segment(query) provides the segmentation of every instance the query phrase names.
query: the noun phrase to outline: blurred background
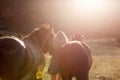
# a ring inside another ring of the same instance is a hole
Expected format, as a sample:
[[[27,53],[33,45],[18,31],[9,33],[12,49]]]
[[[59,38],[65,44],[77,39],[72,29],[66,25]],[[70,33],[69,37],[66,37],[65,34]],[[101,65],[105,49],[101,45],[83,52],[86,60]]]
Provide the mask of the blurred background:
[[[54,24],[56,30],[62,30],[66,32],[64,33],[71,34],[77,32],[79,32],[83,34],[88,37],[119,37],[120,31],[120,0],[0,0],[0,30],[9,31],[17,33],[23,33],[25,34],[31,31],[34,27],[38,27],[40,25],[44,23],[47,23]]]
[[[0,36],[3,35],[15,35],[19,37],[21,37],[20,35],[28,34],[29,32],[40,25],[44,23],[48,23],[54,25],[56,31],[60,30],[64,31],[70,38],[70,35],[74,33],[79,32],[89,39],[84,40],[87,42],[91,49],[93,57],[93,63],[92,67],[90,71],[90,80],[120,80],[120,0],[0,0]],[[50,80],[50,75],[46,73],[43,77],[43,80]],[[49,60],[49,56],[46,60],[47,67],[48,67],[50,59]]]

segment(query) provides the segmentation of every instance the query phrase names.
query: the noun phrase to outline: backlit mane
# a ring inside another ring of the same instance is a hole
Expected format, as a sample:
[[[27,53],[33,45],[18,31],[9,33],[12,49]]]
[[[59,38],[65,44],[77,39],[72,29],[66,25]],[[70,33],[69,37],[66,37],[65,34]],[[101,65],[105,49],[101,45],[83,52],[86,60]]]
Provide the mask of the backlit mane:
[[[63,31],[60,31],[56,33],[54,40],[54,47],[57,48],[61,47],[62,45],[68,42],[68,38],[67,37]]]
[[[40,26],[35,28],[36,29],[32,30],[33,31],[26,36],[25,35],[25,39],[27,37],[36,35],[39,31],[40,29],[44,29],[48,30],[50,27],[50,25],[48,24],[44,24]]]

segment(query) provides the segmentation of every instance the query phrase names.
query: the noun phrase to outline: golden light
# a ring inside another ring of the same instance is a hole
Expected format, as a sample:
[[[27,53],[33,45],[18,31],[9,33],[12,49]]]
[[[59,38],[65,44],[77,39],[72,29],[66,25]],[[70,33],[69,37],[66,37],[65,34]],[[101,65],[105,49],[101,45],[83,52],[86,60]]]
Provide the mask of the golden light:
[[[101,10],[105,8],[107,4],[106,0],[76,0],[72,1],[72,7],[77,10],[79,10],[79,9],[88,13],[93,13]]]
[[[59,25],[60,26],[64,26],[60,28],[62,28],[66,30],[77,31],[81,30],[82,31],[87,33],[88,32],[95,31],[97,32],[101,30],[104,30],[105,26],[106,28],[111,26],[115,22],[117,17],[119,17],[119,5],[120,5],[119,1],[115,0],[56,0],[53,2],[50,1],[45,3],[41,12],[43,12],[43,15],[46,19],[47,17],[50,21],[57,22],[55,23]]]

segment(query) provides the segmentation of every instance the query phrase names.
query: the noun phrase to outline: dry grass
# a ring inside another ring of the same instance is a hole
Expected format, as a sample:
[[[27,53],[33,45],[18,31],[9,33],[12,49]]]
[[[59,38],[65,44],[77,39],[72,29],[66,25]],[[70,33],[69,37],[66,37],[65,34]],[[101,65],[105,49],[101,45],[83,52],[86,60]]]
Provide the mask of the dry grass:
[[[94,55],[93,60],[94,61],[92,67],[90,71],[90,80],[120,80],[120,56],[95,56]]]
[[[92,51],[93,59],[93,63],[92,67],[90,71],[90,80],[120,80],[120,47],[118,47],[114,45],[113,44],[117,42],[110,42],[110,43],[104,44],[96,43],[92,43],[90,44]],[[108,45],[106,44],[110,44]],[[111,43],[112,45],[110,45]]]
[[[89,78],[90,76],[90,80],[120,80],[120,47],[118,47],[114,45],[113,44],[115,43],[110,42],[112,43],[108,43],[109,45],[105,44],[98,43],[94,42],[96,43],[92,42],[94,43],[89,43],[90,46],[92,50],[93,59],[93,63],[92,68],[91,67]],[[46,73],[49,62],[50,58],[47,54],[46,58],[47,57],[46,59],[47,63],[45,71],[45,75],[43,76],[43,80],[50,80],[50,76],[47,72]],[[111,46],[110,44],[112,44]]]

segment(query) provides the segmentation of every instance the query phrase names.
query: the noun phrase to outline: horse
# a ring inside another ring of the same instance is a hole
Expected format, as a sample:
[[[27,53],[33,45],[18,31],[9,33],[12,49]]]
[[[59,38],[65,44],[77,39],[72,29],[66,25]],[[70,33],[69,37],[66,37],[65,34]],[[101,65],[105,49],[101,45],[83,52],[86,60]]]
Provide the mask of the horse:
[[[0,79],[3,80],[36,80],[36,74],[38,70],[36,69],[41,65],[45,66],[45,62],[44,53],[46,53],[48,51],[52,52],[52,45],[54,34],[54,32],[50,25],[46,24],[45,24],[39,27],[34,29],[32,32],[25,36],[22,40],[18,38],[13,36],[9,36],[1,37],[0,40]]]
[[[70,80],[73,78],[71,77],[76,77],[77,80],[88,80],[89,73],[90,67],[91,69],[92,59],[91,52],[87,45],[84,43],[80,41],[72,41],[68,42],[62,46],[59,53],[59,57],[58,62],[60,70],[60,73],[62,77],[62,80]]]
[[[48,73],[51,74],[51,80],[56,80],[56,78],[61,78],[60,77],[60,75],[56,73],[58,73],[58,63],[57,65],[58,61],[58,54],[57,54],[61,46],[67,42],[68,42],[68,38],[67,37],[63,31],[58,31],[55,35],[53,41],[53,48],[54,48],[52,53],[51,54],[52,56],[48,70]],[[57,76],[58,76],[59,77],[57,77]]]
[[[88,80],[89,72],[90,69],[92,64],[92,60],[91,51],[89,47],[86,43],[82,41],[75,40],[73,41],[67,41],[63,44],[61,45],[57,45],[57,44],[55,45],[59,46],[59,50],[57,50],[57,51],[53,56],[54,60],[53,58],[53,61],[51,61],[51,66],[55,67],[53,69],[53,71],[57,71],[53,74],[55,74],[59,73],[61,76],[62,80],[70,80],[74,77],[76,77],[77,80]],[[64,37],[63,38],[62,36],[63,40],[65,40]],[[56,64],[58,66],[53,66]],[[64,33],[63,37],[65,35]],[[59,37],[54,37],[57,38]],[[59,80],[61,80],[60,78]],[[55,62],[56,61],[58,62]]]

